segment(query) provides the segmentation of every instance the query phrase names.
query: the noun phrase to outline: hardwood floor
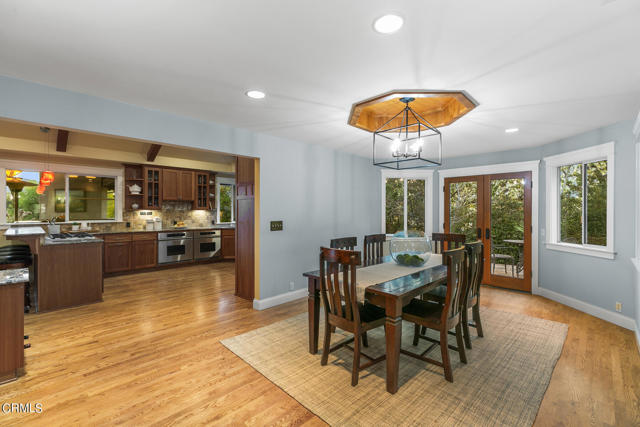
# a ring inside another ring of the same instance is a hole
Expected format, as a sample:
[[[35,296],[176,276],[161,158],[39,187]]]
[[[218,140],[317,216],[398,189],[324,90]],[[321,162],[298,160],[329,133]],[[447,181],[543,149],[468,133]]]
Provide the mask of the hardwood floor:
[[[233,296],[234,264],[222,263],[107,278],[103,303],[25,317],[25,332],[31,336],[32,348],[26,351],[27,375],[15,382],[0,387],[0,402],[43,403],[43,414],[0,415],[0,424],[127,424],[182,424],[323,425],[322,421],[221,345],[219,340],[307,311],[305,299],[260,312],[252,310],[251,303]],[[482,288],[482,306],[565,322],[570,325],[568,337],[536,420],[536,425],[640,425],[640,360],[632,332],[542,298],[491,288]]]

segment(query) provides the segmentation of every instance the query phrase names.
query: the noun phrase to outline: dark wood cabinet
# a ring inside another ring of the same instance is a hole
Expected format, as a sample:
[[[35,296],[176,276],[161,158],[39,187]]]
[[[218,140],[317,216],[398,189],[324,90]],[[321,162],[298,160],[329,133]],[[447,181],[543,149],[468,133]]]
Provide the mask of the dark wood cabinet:
[[[14,379],[18,376],[20,370],[24,365],[24,284],[0,285],[0,383]]]
[[[195,175],[195,201],[194,205],[195,209],[209,209],[209,174],[197,172]]]
[[[175,169],[164,169],[162,176],[162,196],[164,200],[176,201],[180,199],[180,171]]]
[[[235,229],[222,229],[221,234],[221,253],[223,259],[235,259]]]
[[[145,167],[143,169],[144,182],[143,193],[143,206],[140,208],[149,209],[161,209],[162,203],[162,179],[163,171],[161,168]]]
[[[183,170],[179,172],[180,183],[179,190],[179,200],[184,201],[194,201],[194,175],[195,175],[193,171],[187,171]]]
[[[132,243],[132,269],[139,269],[155,267],[157,264],[157,238],[156,233],[134,233]]]
[[[104,235],[104,273],[112,273],[126,271],[132,269],[132,255],[131,234],[127,233],[122,234],[108,235]]]

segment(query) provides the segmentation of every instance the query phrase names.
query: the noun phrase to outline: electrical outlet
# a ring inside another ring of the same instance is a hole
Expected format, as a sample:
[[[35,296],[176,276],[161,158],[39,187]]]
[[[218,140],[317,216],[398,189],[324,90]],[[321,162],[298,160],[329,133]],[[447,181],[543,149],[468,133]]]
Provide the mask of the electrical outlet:
[[[620,302],[616,302],[616,304],[615,308],[616,312],[621,312],[622,310],[622,303]]]
[[[295,282],[291,281],[289,285],[290,290],[293,291],[295,286]]]

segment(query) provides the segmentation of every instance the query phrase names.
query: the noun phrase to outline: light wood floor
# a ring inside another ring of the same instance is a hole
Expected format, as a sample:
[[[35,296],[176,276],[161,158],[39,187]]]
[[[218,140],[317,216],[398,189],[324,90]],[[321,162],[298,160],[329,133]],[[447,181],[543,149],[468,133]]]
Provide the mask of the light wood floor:
[[[251,303],[233,296],[233,264],[195,266],[106,279],[104,303],[26,317],[26,329],[34,346],[27,351],[27,374],[18,381],[0,387],[0,402],[43,403],[44,413],[18,416],[0,414],[0,425],[26,423],[55,425],[90,424],[183,424],[322,425],[320,420],[220,344],[220,340],[306,311],[306,301],[301,300],[261,312],[252,310]],[[632,332],[539,297],[485,287],[481,304],[489,307],[564,322],[570,325],[568,337],[536,420],[536,425],[609,425],[628,426],[640,424],[640,360]]]

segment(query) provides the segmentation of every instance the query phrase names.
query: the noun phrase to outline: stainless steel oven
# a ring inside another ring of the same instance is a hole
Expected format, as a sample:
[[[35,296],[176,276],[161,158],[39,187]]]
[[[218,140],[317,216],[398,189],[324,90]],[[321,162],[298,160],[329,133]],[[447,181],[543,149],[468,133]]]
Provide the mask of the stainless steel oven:
[[[158,263],[168,263],[192,260],[193,258],[193,231],[173,231],[171,232],[164,232],[158,233]]]
[[[194,259],[202,259],[211,258],[220,254],[221,246],[221,230],[202,230],[194,232]]]

